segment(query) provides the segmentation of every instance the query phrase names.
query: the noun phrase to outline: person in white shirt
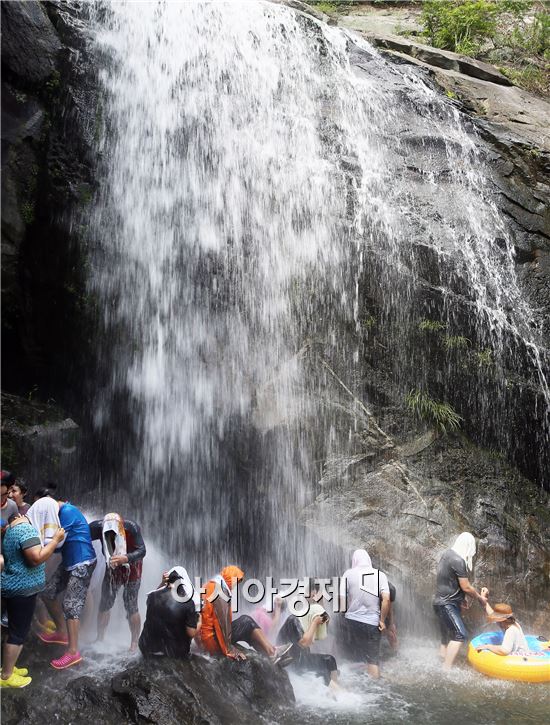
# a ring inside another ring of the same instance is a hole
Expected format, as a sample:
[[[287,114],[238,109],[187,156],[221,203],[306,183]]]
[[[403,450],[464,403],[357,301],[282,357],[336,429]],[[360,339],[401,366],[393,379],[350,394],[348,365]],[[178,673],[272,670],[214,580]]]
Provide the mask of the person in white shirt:
[[[488,621],[497,623],[499,627],[504,633],[501,645],[484,645],[482,649],[488,650],[498,655],[505,656],[518,654],[523,655],[529,653],[529,647],[521,627],[516,620],[511,606],[504,603],[495,604],[493,609],[488,602],[485,607]],[[484,588],[482,594],[486,592],[485,597],[488,593],[488,590]]]
[[[357,661],[366,662],[368,674],[376,680],[380,675],[379,665],[381,634],[384,629],[390,606],[390,591],[386,575],[373,567],[368,553],[362,549],[354,552],[352,559],[352,567],[343,574],[340,581],[340,596],[341,610],[345,611],[343,634],[348,654]]]

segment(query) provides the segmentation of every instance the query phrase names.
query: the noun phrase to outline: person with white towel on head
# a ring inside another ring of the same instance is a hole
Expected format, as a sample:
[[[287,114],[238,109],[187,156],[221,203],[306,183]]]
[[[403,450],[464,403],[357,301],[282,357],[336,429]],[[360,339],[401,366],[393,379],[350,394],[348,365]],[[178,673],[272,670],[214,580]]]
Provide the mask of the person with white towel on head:
[[[145,658],[160,657],[164,656],[179,659],[188,659],[191,643],[200,628],[200,594],[195,589],[185,568],[180,566],[175,566],[163,574],[162,582],[157,589],[147,595],[147,609],[145,622],[139,641],[139,649]]]
[[[106,564],[98,615],[98,641],[102,641],[110,618],[110,612],[115,602],[119,589],[123,587],[123,600],[131,634],[130,652],[137,651],[141,622],[138,607],[138,596],[141,583],[143,560],[146,554],[146,547],[138,524],[113,512],[105,515],[103,519],[93,521],[89,524],[92,541],[100,539]]]

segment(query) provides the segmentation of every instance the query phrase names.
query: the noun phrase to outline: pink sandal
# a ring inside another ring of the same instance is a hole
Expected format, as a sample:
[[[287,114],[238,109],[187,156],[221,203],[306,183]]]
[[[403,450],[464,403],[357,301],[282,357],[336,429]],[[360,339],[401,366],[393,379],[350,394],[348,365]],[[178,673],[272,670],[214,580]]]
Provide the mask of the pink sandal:
[[[45,632],[37,632],[38,636],[41,641],[48,644],[55,644],[68,645],[68,638],[64,635],[57,631],[49,633]]]
[[[82,661],[82,657],[79,651],[74,654],[67,652],[65,654],[58,658],[51,661],[50,663],[52,667],[59,670],[64,669],[77,664]]]

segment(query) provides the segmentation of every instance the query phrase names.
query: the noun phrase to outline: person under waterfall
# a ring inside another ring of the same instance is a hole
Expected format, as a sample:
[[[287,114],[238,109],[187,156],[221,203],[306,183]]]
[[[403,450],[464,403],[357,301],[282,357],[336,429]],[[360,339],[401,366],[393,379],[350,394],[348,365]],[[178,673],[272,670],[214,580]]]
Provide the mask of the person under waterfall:
[[[297,609],[299,598],[291,609],[294,613],[289,614],[279,631],[276,642],[290,642],[291,646],[287,656],[289,660],[289,669],[299,673],[311,672],[316,676],[323,679],[324,684],[332,690],[342,690],[338,682],[338,672],[336,658],[329,653],[311,652],[311,648],[315,642],[325,640],[330,619],[329,615],[318,602],[319,587],[310,579],[309,593],[301,603],[301,611]]]
[[[349,655],[357,661],[366,663],[367,672],[374,680],[380,677],[380,660],[381,634],[386,628],[386,622],[390,613],[390,589],[386,574],[373,567],[370,556],[364,548],[353,552],[351,568],[345,571],[340,581],[340,595],[341,609],[345,612],[342,631],[344,645]]]
[[[476,543],[472,533],[464,532],[459,535],[451,548],[444,551],[439,561],[437,572],[436,591],[433,601],[433,607],[439,621],[441,635],[440,653],[443,660],[443,671],[450,671],[462,645],[467,639],[467,631],[462,618],[462,610],[467,594],[475,598],[484,606],[488,603],[484,593],[480,593],[469,583],[468,572],[472,570],[473,558],[476,553]]]
[[[61,526],[66,532],[64,543],[58,549],[62,557],[62,561],[48,582],[42,594],[42,598],[55,624],[55,631],[38,633],[39,639],[48,644],[59,644],[67,646],[67,651],[61,656],[52,660],[49,664],[56,669],[64,669],[80,663],[83,659],[79,650],[80,620],[85,603],[92,575],[97,563],[96,555],[92,543],[88,523],[80,510],[69,502],[60,498],[53,498],[51,491],[47,489],[29,510],[27,514],[42,538],[46,539],[56,527]],[[63,593],[62,604],[58,600],[58,596]]]
[[[269,641],[260,627],[254,619],[247,615],[241,615],[233,621],[232,616],[231,598],[237,585],[244,577],[242,570],[235,566],[226,566],[219,574],[207,583],[203,597],[202,622],[199,634],[201,647],[212,655],[222,655],[235,660],[245,660],[246,656],[234,646],[239,642],[244,642],[267,655],[275,665],[291,647],[290,643],[280,647],[273,646]]]
[[[139,639],[139,648],[143,656],[147,659],[161,657],[168,657],[176,659],[185,659],[189,658],[191,643],[201,626],[200,609],[200,596],[193,586],[185,567],[175,566],[163,573],[162,580],[158,588],[148,594],[145,623]]]
[[[103,640],[110,618],[110,612],[115,602],[119,589],[123,587],[123,601],[129,625],[131,637],[130,652],[136,652],[141,628],[141,622],[138,607],[138,596],[141,583],[143,560],[146,554],[146,549],[139,525],[128,519],[123,519],[118,513],[107,513],[103,519],[92,521],[89,525],[92,540],[100,540],[106,561],[106,568],[103,580],[98,616],[98,642]]]

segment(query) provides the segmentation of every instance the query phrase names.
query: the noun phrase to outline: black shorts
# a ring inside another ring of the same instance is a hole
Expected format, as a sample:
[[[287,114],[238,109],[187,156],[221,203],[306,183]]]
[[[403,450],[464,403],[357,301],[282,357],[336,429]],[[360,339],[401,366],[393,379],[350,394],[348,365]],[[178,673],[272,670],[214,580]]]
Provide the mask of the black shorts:
[[[329,654],[312,653],[308,650],[303,652],[294,661],[290,663],[290,668],[298,672],[312,672],[318,677],[322,677],[325,685],[328,686],[331,680],[331,673],[337,670],[337,664],[335,658]]]
[[[37,594],[29,596],[21,596],[7,597],[3,599],[8,619],[8,628],[7,643],[15,645],[23,645],[29,632],[35,608]]]
[[[231,640],[234,645],[241,640],[251,645],[252,645],[252,635],[255,629],[261,629],[253,618],[247,615],[241,615],[232,622],[232,635]]]
[[[381,633],[378,626],[344,618],[343,627],[343,640],[347,655],[351,660],[358,662],[366,662],[372,665],[379,665],[381,638]]]

